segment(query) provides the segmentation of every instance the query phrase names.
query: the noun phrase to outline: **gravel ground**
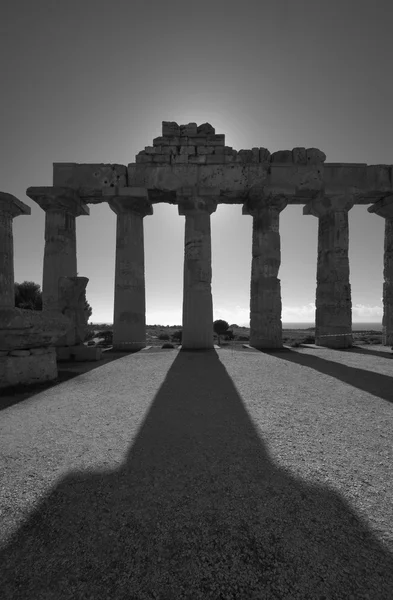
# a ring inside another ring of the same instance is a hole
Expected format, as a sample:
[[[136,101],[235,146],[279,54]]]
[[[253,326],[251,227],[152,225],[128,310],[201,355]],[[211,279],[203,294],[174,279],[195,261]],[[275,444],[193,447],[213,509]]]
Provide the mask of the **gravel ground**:
[[[392,354],[375,347],[341,352],[319,348],[298,348],[275,354],[242,349],[198,353],[153,349],[122,357],[7,407],[0,412],[0,598],[5,599],[193,599],[393,599],[393,460],[392,443],[393,415]]]

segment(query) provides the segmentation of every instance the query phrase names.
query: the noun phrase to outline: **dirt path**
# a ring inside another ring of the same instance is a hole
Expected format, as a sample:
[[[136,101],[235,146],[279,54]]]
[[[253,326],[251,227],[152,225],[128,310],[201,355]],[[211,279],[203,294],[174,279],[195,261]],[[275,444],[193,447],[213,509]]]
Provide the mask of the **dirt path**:
[[[339,351],[311,348],[300,348],[277,354],[225,349],[204,353],[152,350],[120,358],[9,405],[0,412],[0,529],[3,543],[0,555],[0,590],[4,599],[147,598],[366,598],[391,599],[393,595],[393,469],[391,436],[393,421],[392,355],[373,349]]]

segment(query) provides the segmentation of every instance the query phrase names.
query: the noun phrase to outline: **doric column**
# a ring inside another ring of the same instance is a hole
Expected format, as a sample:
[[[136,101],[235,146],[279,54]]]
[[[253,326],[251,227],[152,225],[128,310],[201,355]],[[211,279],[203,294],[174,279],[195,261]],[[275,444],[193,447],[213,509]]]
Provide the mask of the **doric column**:
[[[280,280],[278,276],[281,260],[279,224],[279,214],[286,207],[288,200],[282,196],[263,197],[262,192],[260,197],[250,198],[243,207],[243,213],[253,216],[252,261],[251,280],[250,317],[250,345],[259,349],[273,349],[282,347],[282,328],[281,313],[282,309]]]
[[[77,277],[77,262],[75,220],[76,216],[89,214],[89,209],[80,199],[76,191],[70,188],[48,187],[29,187],[26,193],[33,200],[45,211],[45,242],[43,272],[43,310],[57,310],[59,298],[59,277]]]
[[[186,350],[207,349],[213,348],[213,310],[211,286],[212,273],[211,262],[211,236],[210,215],[216,210],[219,194],[219,190],[211,188],[182,189],[177,194],[179,206],[179,215],[185,216],[184,274],[182,348]]]
[[[120,189],[112,196],[107,198],[109,205],[117,215],[116,254],[113,345],[115,349],[131,351],[136,351],[146,346],[146,318],[144,258],[144,242],[143,217],[154,213],[148,197],[147,189],[127,187]]]
[[[382,327],[383,335],[382,344],[389,346],[393,346],[393,196],[389,196],[375,203],[368,208],[368,212],[377,214],[385,219],[384,254],[384,269],[383,273],[384,277],[383,288],[383,314]]]
[[[313,200],[303,208],[303,214],[316,216],[319,220],[318,231],[317,283],[316,292],[316,328],[315,332],[316,344],[332,348],[346,348],[352,346],[352,309],[349,271],[348,244],[349,240],[348,221],[348,211],[352,208],[354,201],[350,195],[343,194],[329,197],[324,196]]]
[[[0,309],[15,308],[14,277],[13,242],[13,236],[12,219],[18,215],[27,214],[31,214],[31,210],[29,206],[20,201],[11,194],[0,192]]]

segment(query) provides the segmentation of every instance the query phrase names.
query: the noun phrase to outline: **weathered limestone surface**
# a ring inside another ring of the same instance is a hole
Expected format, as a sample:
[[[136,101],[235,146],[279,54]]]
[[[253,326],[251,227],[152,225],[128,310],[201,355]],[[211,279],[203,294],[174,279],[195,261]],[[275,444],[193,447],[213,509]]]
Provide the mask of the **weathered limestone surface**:
[[[63,187],[73,188],[82,193],[80,195],[94,196],[94,190],[101,189],[119,187],[123,187],[127,185],[127,169],[125,165],[111,164],[88,164],[66,163],[53,163],[53,185]],[[94,197],[88,201],[94,202]]]
[[[73,189],[54,187],[31,187],[27,189],[27,195],[40,205],[46,213],[45,226],[45,242],[43,276],[43,310],[57,310],[59,301],[59,277],[77,277],[77,264],[75,222],[76,216],[89,214],[89,209],[80,199],[77,193]]]
[[[352,346],[352,311],[351,294],[349,278],[348,237],[348,212],[353,206],[353,198],[346,196],[324,197],[312,201],[303,208],[303,214],[316,216],[319,220],[318,229],[317,285],[316,292],[316,344],[332,348],[344,348]]]
[[[14,279],[13,240],[13,235],[12,222],[13,218],[19,215],[32,213],[30,207],[20,201],[11,194],[0,192],[0,309],[13,308],[15,304]]]
[[[385,345],[393,346],[393,196],[389,196],[368,208],[369,212],[385,218],[384,256],[384,268],[383,273],[384,277],[383,290],[383,315],[382,326],[383,336],[382,343]]]
[[[28,385],[40,382],[55,380],[58,375],[55,348],[38,348],[35,350],[41,350],[39,353],[31,351],[18,351],[10,353],[6,356],[0,356],[0,389],[18,385]]]
[[[182,189],[178,194],[179,214],[185,217],[184,273],[183,304],[183,320],[182,349],[188,350],[213,348],[213,311],[211,287],[212,272],[211,263],[211,237],[210,216],[216,209],[219,190],[212,188],[202,188],[194,189]]]
[[[87,316],[85,310],[85,304],[86,296],[85,292],[87,284],[89,280],[85,277],[59,277],[59,288],[58,305],[57,310],[70,320],[71,325],[66,335],[61,338],[56,342],[56,346],[73,346],[84,343],[87,330]]]
[[[16,308],[10,308],[6,309],[0,309],[0,351],[9,351],[13,350],[37,348],[55,345],[56,341],[67,333],[72,325],[70,319],[60,313],[47,313],[43,311],[35,311]]]
[[[261,195],[249,199],[243,208],[243,214],[253,215],[252,261],[251,280],[250,315],[250,345],[259,349],[273,349],[282,347],[282,327],[281,314],[282,310],[280,282],[278,275],[281,259],[279,224],[279,214],[287,206],[287,198],[278,196],[266,198]]]
[[[108,195],[108,204],[117,215],[115,288],[113,347],[120,350],[136,351],[146,346],[146,335],[145,331],[146,319],[144,256],[144,244],[143,217],[153,213],[146,189],[136,188],[124,188],[119,195]]]
[[[54,349],[56,350],[57,361],[68,361],[85,362],[96,361],[101,360],[103,352],[102,353],[102,348],[98,347],[87,346],[83,344],[80,344],[75,346],[58,346]]]

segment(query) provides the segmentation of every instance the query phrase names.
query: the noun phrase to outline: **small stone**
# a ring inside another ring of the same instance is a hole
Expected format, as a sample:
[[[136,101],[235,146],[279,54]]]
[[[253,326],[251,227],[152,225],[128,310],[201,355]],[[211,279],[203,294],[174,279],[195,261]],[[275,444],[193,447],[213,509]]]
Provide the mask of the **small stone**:
[[[139,153],[136,157],[135,161],[137,164],[140,163],[151,163],[152,161],[152,155],[145,155],[147,154],[139,155]]]
[[[271,154],[271,158],[270,159],[272,163],[278,163],[285,164],[292,163],[292,151],[288,150],[283,150],[285,151],[278,151]]]
[[[271,154],[269,150],[265,148],[261,147],[259,149],[259,162],[269,162],[271,157]]]
[[[159,163],[170,164],[171,160],[170,156],[169,155],[159,154],[161,155],[157,155],[153,156],[153,162],[155,163]]]
[[[225,146],[225,135],[223,134],[218,134],[216,135],[208,135],[207,138],[207,144],[205,145],[213,145],[217,146],[220,145]]]
[[[25,357],[30,355],[30,350],[14,350],[10,352],[9,351],[9,355],[15,357]]]
[[[206,155],[206,164],[223,164],[225,160],[225,155],[223,154],[209,154],[211,155]]]
[[[308,148],[306,151],[307,159],[307,163],[310,164],[317,164],[322,163],[326,160],[326,156],[323,152],[318,149],[314,148]]]
[[[174,142],[168,138],[164,137],[158,137],[153,139],[153,146],[168,145]]]
[[[197,124],[195,123],[189,123],[186,125],[180,125],[180,136],[190,136],[197,135]]]
[[[162,136],[165,137],[180,136],[180,126],[175,122],[169,122],[163,121],[162,124]]]
[[[293,162],[296,164],[307,164],[307,160],[306,149],[302,147],[295,147],[297,148],[293,148],[292,153]]]
[[[199,146],[203,145],[207,145],[207,136],[203,134],[198,134],[198,136],[195,136],[189,137],[187,143],[190,145]]]
[[[172,164],[187,164],[188,162],[188,155],[184,154],[180,155],[173,155],[170,157],[171,163]]]
[[[197,154],[200,155],[204,155],[213,154],[214,150],[214,147],[212,146],[198,146],[197,149]]]
[[[205,164],[206,162],[206,155],[199,155],[195,156],[189,156],[188,161],[189,163],[198,164]]]
[[[252,150],[241,149],[238,154],[239,158],[239,162],[250,163],[254,162],[253,161],[253,154]]]
[[[195,155],[195,146],[181,146],[180,149],[180,154],[193,155]]]
[[[165,155],[174,155],[178,154],[178,147],[173,145],[168,145],[170,146],[163,146],[161,147],[162,151],[161,153]]]
[[[153,146],[149,147],[145,147],[144,153],[147,155],[152,154],[160,154],[161,152],[161,146]]]
[[[210,135],[211,134],[215,135],[215,129],[208,123],[204,123],[197,127],[197,133],[202,133]]]

